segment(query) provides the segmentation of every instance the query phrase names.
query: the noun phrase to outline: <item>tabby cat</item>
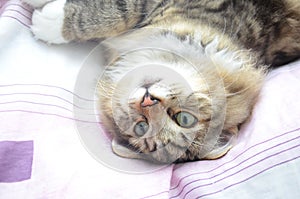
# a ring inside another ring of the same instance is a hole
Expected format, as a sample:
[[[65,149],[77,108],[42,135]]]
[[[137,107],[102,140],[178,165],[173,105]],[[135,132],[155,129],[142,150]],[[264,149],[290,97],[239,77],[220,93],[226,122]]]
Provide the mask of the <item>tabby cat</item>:
[[[144,159],[159,163],[183,162],[204,159],[214,159],[223,156],[233,146],[240,127],[250,116],[259,94],[268,67],[281,65],[297,59],[300,55],[300,0],[66,0],[23,0],[37,8],[34,12],[32,30],[36,37],[49,43],[66,43],[72,41],[82,41],[114,37],[103,42],[110,52],[109,62],[98,84],[100,117],[106,130],[113,135],[112,147],[114,152],[123,157]]]

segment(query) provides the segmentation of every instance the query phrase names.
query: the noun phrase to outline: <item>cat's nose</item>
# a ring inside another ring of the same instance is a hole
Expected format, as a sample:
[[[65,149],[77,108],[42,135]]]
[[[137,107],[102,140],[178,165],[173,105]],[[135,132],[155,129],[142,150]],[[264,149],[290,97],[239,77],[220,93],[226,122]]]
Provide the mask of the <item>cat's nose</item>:
[[[143,101],[141,102],[141,106],[144,107],[152,106],[159,103],[160,100],[154,97],[147,91],[143,98]]]

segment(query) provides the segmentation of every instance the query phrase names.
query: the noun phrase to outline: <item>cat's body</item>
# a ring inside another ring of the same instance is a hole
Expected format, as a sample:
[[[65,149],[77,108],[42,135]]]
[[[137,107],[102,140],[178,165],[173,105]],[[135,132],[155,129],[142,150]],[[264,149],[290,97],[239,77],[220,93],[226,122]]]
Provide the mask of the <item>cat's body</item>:
[[[238,126],[247,120],[256,101],[264,78],[266,65],[277,66],[297,59],[300,55],[300,3],[296,0],[268,0],[264,1],[254,0],[148,0],[119,0],[86,0],[68,0],[66,4],[63,0],[46,5],[42,12],[37,11],[33,17],[33,31],[37,37],[52,43],[61,43],[75,40],[80,41],[117,36],[106,44],[118,50],[117,57],[112,58],[111,63],[99,81],[100,107],[101,118],[105,127],[114,137],[114,151],[121,156],[146,159],[159,162],[185,161],[219,157],[225,154],[232,145],[233,137],[238,133]],[[63,6],[55,18],[57,30],[50,35],[44,30],[47,25],[42,19],[51,7],[55,8],[55,4]],[[42,5],[41,1],[35,5]]]

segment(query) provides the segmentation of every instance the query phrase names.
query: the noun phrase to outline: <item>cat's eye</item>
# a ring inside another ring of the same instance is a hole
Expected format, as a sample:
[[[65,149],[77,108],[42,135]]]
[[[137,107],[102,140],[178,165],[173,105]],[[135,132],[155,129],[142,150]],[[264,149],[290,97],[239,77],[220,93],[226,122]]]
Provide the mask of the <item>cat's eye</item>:
[[[147,122],[143,121],[138,123],[137,123],[134,128],[134,132],[137,136],[141,137],[146,134],[149,128],[149,126]]]
[[[178,113],[177,113],[174,117],[178,125],[184,128],[190,128],[194,126],[198,121],[196,117],[191,114],[187,112],[180,112]]]

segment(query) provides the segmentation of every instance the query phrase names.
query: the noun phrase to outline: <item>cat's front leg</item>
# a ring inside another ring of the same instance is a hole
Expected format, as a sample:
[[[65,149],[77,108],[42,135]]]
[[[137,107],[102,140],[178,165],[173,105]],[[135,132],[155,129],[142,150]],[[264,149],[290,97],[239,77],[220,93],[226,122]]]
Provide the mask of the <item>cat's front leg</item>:
[[[32,24],[31,28],[33,33],[35,36],[35,38],[42,40],[48,43],[52,43],[56,44],[67,43],[68,41],[63,36],[64,12],[64,8],[66,1],[67,0],[57,0],[48,3],[40,10],[36,9],[33,14],[32,19]],[[48,0],[44,0],[44,2],[46,1]]]

